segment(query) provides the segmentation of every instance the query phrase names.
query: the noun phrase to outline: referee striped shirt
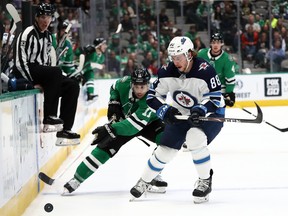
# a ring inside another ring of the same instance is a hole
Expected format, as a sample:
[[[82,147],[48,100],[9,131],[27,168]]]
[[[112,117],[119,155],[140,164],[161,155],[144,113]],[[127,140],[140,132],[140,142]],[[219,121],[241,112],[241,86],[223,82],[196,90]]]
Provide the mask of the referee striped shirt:
[[[52,39],[52,35],[49,31],[41,32],[36,25],[33,25],[28,27],[21,33],[17,39],[15,56],[14,60],[14,64],[19,72],[21,73],[24,78],[30,81],[33,81],[29,69],[29,64],[35,64],[47,66],[51,66],[51,55]]]

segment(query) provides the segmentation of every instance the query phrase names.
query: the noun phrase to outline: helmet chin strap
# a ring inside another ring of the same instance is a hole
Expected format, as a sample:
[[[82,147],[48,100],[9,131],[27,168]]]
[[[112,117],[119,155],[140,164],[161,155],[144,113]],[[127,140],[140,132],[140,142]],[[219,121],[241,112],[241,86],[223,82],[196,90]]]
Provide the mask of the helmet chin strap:
[[[186,56],[187,64],[186,69],[185,67],[184,72],[188,69],[189,65],[190,61],[191,62],[193,58],[192,55],[189,59],[187,55],[184,56]]]

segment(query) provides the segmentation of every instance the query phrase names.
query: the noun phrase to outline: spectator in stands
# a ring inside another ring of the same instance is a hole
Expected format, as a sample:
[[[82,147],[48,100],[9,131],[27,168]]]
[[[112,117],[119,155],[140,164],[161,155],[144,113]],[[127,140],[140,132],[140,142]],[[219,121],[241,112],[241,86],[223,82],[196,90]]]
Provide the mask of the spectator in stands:
[[[211,14],[213,13],[212,9],[208,4],[206,0],[202,0],[200,4],[198,6],[196,10],[196,12],[197,16],[201,18],[202,22],[199,24],[198,28],[199,30],[203,30],[207,29],[207,17],[208,13]]]
[[[112,36],[112,40],[108,45],[108,52],[114,51],[117,54],[115,55],[120,54],[120,39],[119,34],[113,34]]]
[[[265,56],[269,49],[269,38],[267,33],[265,32],[261,32],[260,35],[259,41],[258,41],[256,49],[255,62],[254,67],[256,68],[260,67],[261,68],[265,68],[266,61],[265,60]]]
[[[270,68],[269,60],[270,61],[272,61],[272,71],[270,72],[277,72],[281,71],[281,61],[285,59],[285,55],[286,45],[285,40],[282,40],[276,39],[273,44],[273,47],[267,52],[266,56],[268,64],[267,67],[268,71]]]
[[[120,61],[120,68],[122,72],[126,66],[126,65],[128,61],[128,55],[127,50],[124,46],[121,51],[121,55],[116,55],[117,60]]]
[[[254,59],[256,52],[256,46],[258,42],[259,37],[258,32],[253,30],[253,26],[251,25],[249,25],[246,32],[242,33],[241,38],[242,45],[242,49],[244,53],[243,53],[247,60],[251,61]]]
[[[134,62],[133,59],[129,58],[125,68],[124,68],[123,72],[123,76],[131,76],[132,72],[135,71],[136,67]]]
[[[135,17],[136,16],[134,11],[133,7],[129,6],[127,1],[122,1],[121,6],[121,11],[120,16],[124,16],[126,14],[131,18]]]
[[[121,64],[119,60],[116,57],[116,55],[114,51],[111,51],[109,54],[107,61],[108,67],[108,72],[111,73],[112,73],[118,76],[119,78],[121,70],[120,65]]]
[[[189,26],[189,31],[184,34],[184,36],[188,37],[188,39],[189,37],[191,41],[195,41],[193,40],[195,39],[197,35],[197,31],[196,26],[195,24],[191,24],[190,28]]]
[[[242,16],[247,16],[251,14],[253,10],[253,6],[250,0],[242,0],[241,8]]]
[[[194,46],[194,50],[198,52],[200,49],[201,51],[201,49],[206,47],[204,43],[202,41],[200,37],[201,36],[196,36],[196,37],[193,41]]]
[[[167,25],[169,21],[169,18],[166,14],[166,8],[162,8],[159,15],[160,29],[164,26],[168,26]]]
[[[215,8],[211,17],[212,29],[213,27],[212,31],[215,32],[220,30],[220,25],[222,21],[223,17],[223,16],[220,5],[217,5]]]
[[[154,76],[158,75],[157,74],[158,69],[157,60],[153,59],[147,69],[148,69],[149,73]]]
[[[122,31],[124,32],[128,32],[132,33],[134,30],[134,26],[132,21],[129,15],[130,14],[124,14],[121,22],[122,26]]]
[[[145,56],[144,61],[143,59],[142,64],[144,68],[148,68],[152,61],[153,60],[152,53],[148,51]]]
[[[255,22],[255,18],[253,14],[250,14],[248,18],[248,22],[245,26],[245,30],[247,31],[248,27],[251,26],[253,27],[253,31],[255,31],[259,33],[261,31],[261,27],[259,23]]]

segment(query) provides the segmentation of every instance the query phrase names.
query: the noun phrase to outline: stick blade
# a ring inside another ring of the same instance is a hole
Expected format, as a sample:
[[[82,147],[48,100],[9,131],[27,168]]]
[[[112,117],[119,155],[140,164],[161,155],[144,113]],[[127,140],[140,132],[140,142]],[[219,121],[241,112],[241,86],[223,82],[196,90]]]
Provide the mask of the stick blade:
[[[257,110],[257,116],[255,120],[254,119],[254,123],[261,123],[263,120],[263,114],[261,109],[257,103],[255,102],[254,102],[256,106]]]
[[[17,10],[16,9],[12,4],[8,3],[7,5],[6,3],[6,8],[9,13],[13,18],[15,23],[16,24],[21,21],[20,17]]]
[[[117,34],[120,33],[120,32],[122,28],[122,24],[121,23],[119,24],[118,25],[117,29],[115,33]]]
[[[49,185],[52,185],[54,183],[55,179],[53,179],[48,176],[44,173],[43,172],[39,172],[38,177],[40,180]]]

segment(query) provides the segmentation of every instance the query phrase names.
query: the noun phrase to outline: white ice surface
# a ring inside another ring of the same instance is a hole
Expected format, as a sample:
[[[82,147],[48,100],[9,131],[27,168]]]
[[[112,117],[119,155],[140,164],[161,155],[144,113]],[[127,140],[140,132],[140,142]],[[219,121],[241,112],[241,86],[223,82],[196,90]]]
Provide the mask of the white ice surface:
[[[64,182],[72,178],[77,166],[95,148],[89,145],[93,135],[85,137],[82,147],[77,149],[65,162],[54,176],[64,173],[54,186],[46,186],[43,190],[27,209],[23,216],[84,216],[88,215],[123,216],[131,215],[140,216],[184,216],[188,215],[207,216],[219,215],[224,216],[248,216],[252,215],[267,216],[283,216],[288,214],[288,133],[280,132],[263,122],[259,124],[226,123],[220,134],[210,145],[212,163],[214,171],[213,182],[213,190],[210,196],[210,202],[203,204],[194,204],[191,194],[197,177],[190,153],[180,151],[176,157],[163,171],[162,175],[169,185],[165,194],[153,194],[149,193],[133,202],[128,202],[131,197],[129,191],[135,184],[139,178],[147,161],[155,146],[148,147],[135,138],[121,149],[118,154],[99,169],[88,179],[70,196],[60,196]],[[288,128],[288,107],[263,107],[264,119],[280,128]],[[227,109],[227,117],[233,117],[254,118],[240,109]],[[46,203],[53,203],[54,211],[48,213],[43,210]],[[246,108],[255,114],[256,108]],[[98,124],[105,122],[104,117]],[[77,157],[79,157],[73,164],[69,166]]]

